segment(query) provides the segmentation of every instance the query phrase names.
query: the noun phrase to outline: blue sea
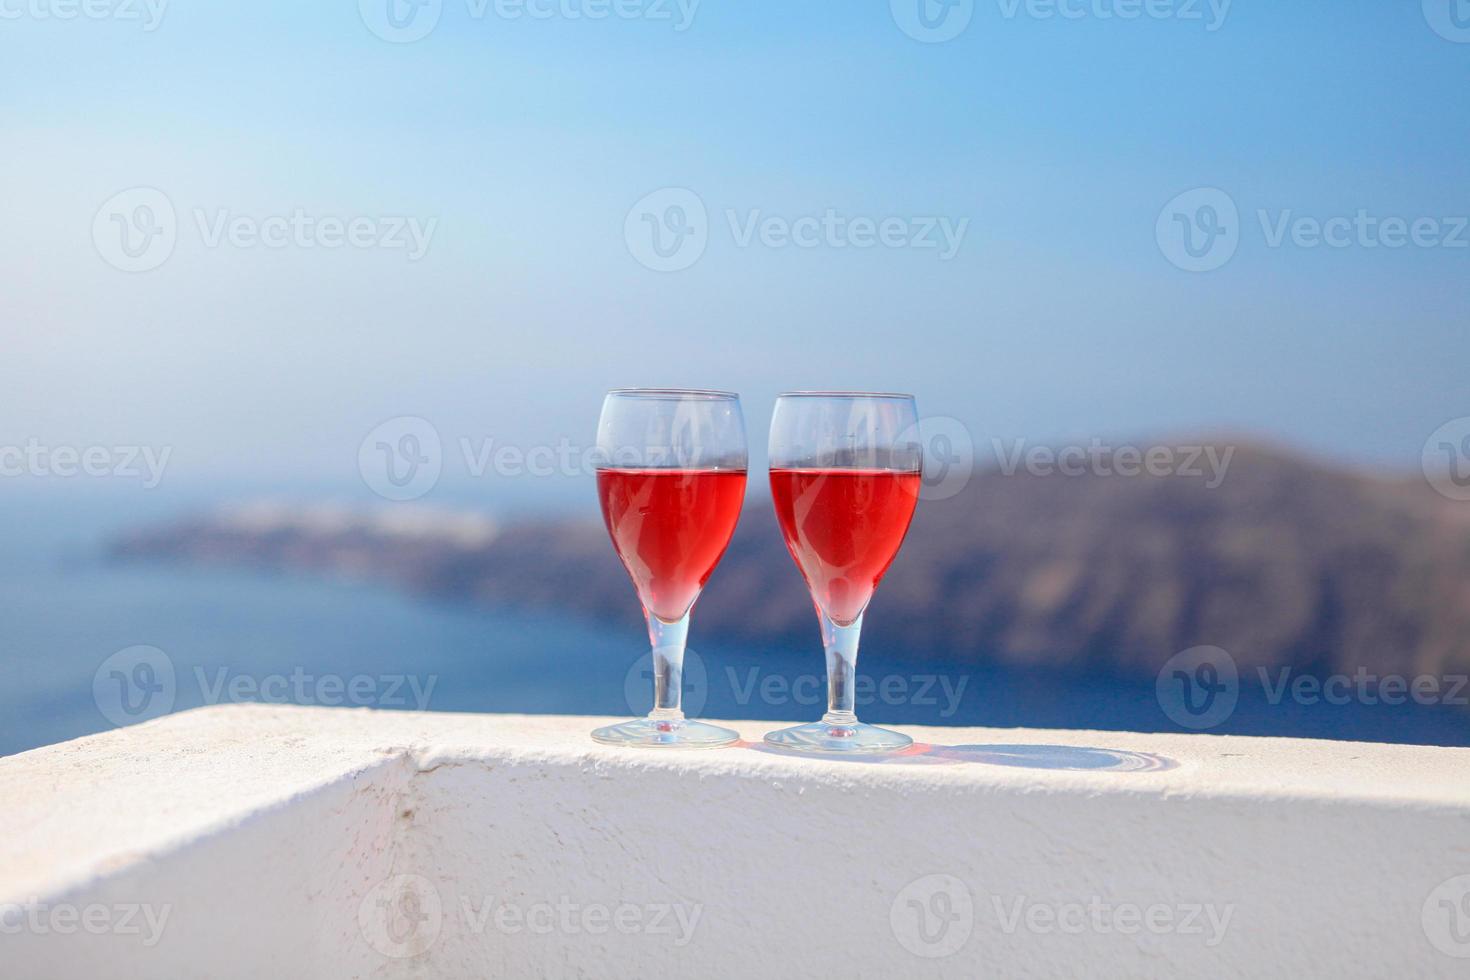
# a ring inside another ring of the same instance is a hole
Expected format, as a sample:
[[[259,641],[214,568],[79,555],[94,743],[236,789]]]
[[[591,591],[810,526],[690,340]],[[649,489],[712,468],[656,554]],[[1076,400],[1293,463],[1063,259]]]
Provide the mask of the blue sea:
[[[114,533],[203,509],[214,502],[207,493],[162,495],[138,490],[99,490],[59,485],[0,492],[0,624],[0,756],[173,711],[219,702],[264,701],[424,710],[629,715],[645,712],[651,695],[642,631],[538,611],[475,608],[423,600],[370,584],[301,575],[104,561],[103,546]],[[1076,676],[947,662],[872,645],[860,658],[859,714],[874,723],[898,723],[1182,732],[1159,706],[1152,678]],[[701,635],[696,613],[686,680],[686,705],[704,717],[810,721],[823,711],[822,658],[814,622],[810,642],[759,650]],[[1237,708],[1213,732],[1470,746],[1470,710],[1450,706],[1270,703],[1265,691],[1243,684]]]

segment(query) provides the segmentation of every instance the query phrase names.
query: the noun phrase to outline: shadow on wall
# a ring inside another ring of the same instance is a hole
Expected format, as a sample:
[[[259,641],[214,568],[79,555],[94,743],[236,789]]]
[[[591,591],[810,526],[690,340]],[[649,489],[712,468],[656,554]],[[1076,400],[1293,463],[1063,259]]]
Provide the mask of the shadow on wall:
[[[923,765],[968,763],[1053,771],[1138,772],[1159,772],[1177,768],[1177,761],[1156,754],[1097,748],[1053,745],[996,744],[990,745],[940,745],[917,743],[902,752],[881,755],[831,755],[822,757],[839,761],[873,764]],[[762,744],[739,742],[736,746],[778,755],[793,754]]]

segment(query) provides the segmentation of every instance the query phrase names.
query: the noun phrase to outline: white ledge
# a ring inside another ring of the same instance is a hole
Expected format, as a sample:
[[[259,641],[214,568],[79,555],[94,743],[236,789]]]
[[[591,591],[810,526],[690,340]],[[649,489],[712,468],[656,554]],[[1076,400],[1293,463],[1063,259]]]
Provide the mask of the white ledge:
[[[690,753],[602,748],[586,734],[607,719],[430,714],[255,706],[213,707],[0,760],[0,972],[24,977],[621,975],[727,977],[774,976],[1464,976],[1470,962],[1470,824],[1470,750],[1287,739],[1020,730],[909,728],[921,751],[882,763],[785,757],[758,748],[766,723],[733,723],[746,741],[728,749]]]

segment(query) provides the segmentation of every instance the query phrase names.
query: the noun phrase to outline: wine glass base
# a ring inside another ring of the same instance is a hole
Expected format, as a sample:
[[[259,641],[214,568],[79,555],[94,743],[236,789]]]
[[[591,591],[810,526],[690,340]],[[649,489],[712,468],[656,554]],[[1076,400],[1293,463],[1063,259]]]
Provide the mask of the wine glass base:
[[[603,744],[637,747],[677,749],[701,749],[721,747],[739,740],[739,734],[733,730],[693,720],[655,720],[643,718],[597,729],[591,733],[592,739]]]
[[[817,722],[767,733],[763,740],[769,745],[784,751],[817,754],[879,754],[900,751],[912,745],[913,739],[900,733],[859,722],[837,725],[825,722]]]

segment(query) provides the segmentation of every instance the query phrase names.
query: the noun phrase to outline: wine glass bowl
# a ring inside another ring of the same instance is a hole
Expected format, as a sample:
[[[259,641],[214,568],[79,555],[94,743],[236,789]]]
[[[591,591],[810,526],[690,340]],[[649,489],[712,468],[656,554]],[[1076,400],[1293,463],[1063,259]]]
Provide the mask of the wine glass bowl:
[[[653,661],[654,705],[648,717],[598,729],[591,736],[601,743],[642,747],[703,748],[727,744],[739,738],[735,731],[684,718],[681,706],[683,662],[689,624],[695,602],[728,545],[739,518],[747,479],[747,452],[744,425],[738,397],[732,393],[689,389],[621,389],[608,392],[599,421],[597,487],[606,528],[641,601],[648,628]]]
[[[774,509],[788,550],[807,584],[819,619],[827,663],[829,708],[821,721],[768,733],[764,741],[783,750],[817,753],[881,753],[902,750],[913,743],[906,735],[858,722],[855,711],[856,658],[864,613],[879,583],[897,555],[912,520],[921,488],[922,452],[915,401],[910,395],[850,392],[796,392],[778,396],[770,434],[770,479]]]

